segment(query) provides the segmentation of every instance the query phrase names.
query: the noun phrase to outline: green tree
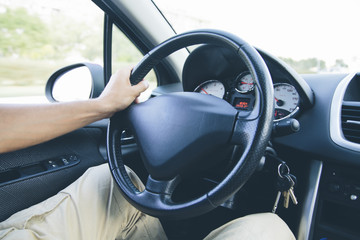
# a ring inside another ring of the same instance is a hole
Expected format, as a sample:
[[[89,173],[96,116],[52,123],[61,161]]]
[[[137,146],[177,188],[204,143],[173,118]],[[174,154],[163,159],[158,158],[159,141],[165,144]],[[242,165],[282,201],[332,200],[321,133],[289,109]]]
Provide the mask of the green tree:
[[[280,58],[284,61],[297,71],[297,72],[302,74],[305,73],[314,73],[326,70],[326,64],[324,60],[319,59],[315,58],[311,58],[299,60],[297,61],[290,58]]]
[[[348,66],[344,61],[343,59],[336,59],[335,63],[335,67],[336,66],[344,68],[348,68]]]
[[[11,9],[7,8],[5,12],[0,14],[0,56],[20,56],[32,59],[41,59],[50,51],[49,46],[50,40],[49,35],[49,31],[46,24],[37,16],[30,15],[24,8]]]

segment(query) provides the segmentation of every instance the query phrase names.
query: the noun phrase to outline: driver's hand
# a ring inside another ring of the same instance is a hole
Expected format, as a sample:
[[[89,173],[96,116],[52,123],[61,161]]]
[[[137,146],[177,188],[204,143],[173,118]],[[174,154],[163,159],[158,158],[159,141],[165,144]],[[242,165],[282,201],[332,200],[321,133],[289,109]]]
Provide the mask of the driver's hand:
[[[129,79],[132,68],[131,67],[127,67],[117,71],[110,79],[110,80],[101,94],[97,100],[100,101],[103,108],[102,110],[106,112],[106,116],[110,117],[116,112],[123,110],[129,106],[139,95],[147,89],[149,85],[148,81],[144,80],[140,82],[136,85],[132,86]]]

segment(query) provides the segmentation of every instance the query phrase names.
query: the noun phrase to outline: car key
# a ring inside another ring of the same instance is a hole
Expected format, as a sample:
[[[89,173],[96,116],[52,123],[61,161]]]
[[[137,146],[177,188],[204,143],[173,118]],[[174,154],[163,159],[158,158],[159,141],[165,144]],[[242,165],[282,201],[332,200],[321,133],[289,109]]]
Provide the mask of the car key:
[[[284,208],[288,208],[289,206],[289,202],[291,195],[291,190],[295,184],[295,182],[294,182],[289,174],[286,174],[284,177],[284,181],[288,181],[287,187],[288,186],[289,186],[289,190],[288,188],[287,190],[283,192],[284,200]]]
[[[275,201],[272,211],[272,213],[275,213],[277,209],[279,201],[280,201],[281,194],[288,191],[291,187],[291,181],[290,181],[285,177],[283,176],[287,176],[282,174],[283,171],[281,170],[283,166],[281,165],[285,164],[286,165],[285,169],[288,169],[287,165],[284,163],[280,163],[278,169],[278,175],[276,184],[276,188],[278,191]],[[286,170],[286,174],[289,174],[288,170],[287,172]]]
[[[274,206],[273,205],[272,213],[275,213],[277,209],[280,198],[282,194],[284,195],[291,187],[291,185],[288,179],[279,175],[277,179],[276,188],[278,191]]]
[[[296,177],[294,175],[290,174],[289,175],[285,177],[289,178],[289,181],[290,179],[293,183],[290,189],[289,190],[289,195],[294,205],[297,205],[298,203],[297,199],[294,193],[294,187],[296,183]]]
[[[290,198],[291,198],[294,205],[297,205],[298,203],[298,202],[293,190],[293,187],[291,187],[289,191]]]
[[[284,201],[283,205],[285,209],[286,207],[286,210],[289,206],[290,195],[289,190],[288,191],[284,191],[283,193]]]
[[[280,191],[278,191],[275,201],[272,211],[272,213],[275,213],[277,209],[279,201],[280,201],[280,199],[282,192]]]
[[[297,179],[295,175],[294,177],[294,175],[289,173],[289,175],[294,182],[294,188],[297,183]]]
[[[297,205],[298,203],[297,199],[294,193],[294,189],[295,183],[294,178],[296,181],[296,177],[294,175],[288,174],[284,176],[289,181],[290,185],[291,186],[287,192],[288,193],[287,195],[292,201],[294,205]],[[285,202],[284,205],[285,207]],[[287,205],[288,207],[288,202]]]

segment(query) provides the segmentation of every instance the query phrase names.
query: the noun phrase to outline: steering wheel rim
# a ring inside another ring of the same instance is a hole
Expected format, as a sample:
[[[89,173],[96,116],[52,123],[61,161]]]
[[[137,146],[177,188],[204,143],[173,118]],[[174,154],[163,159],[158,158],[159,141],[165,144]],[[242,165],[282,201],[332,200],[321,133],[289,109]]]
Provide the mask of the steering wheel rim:
[[[228,175],[214,188],[202,196],[184,203],[174,203],[171,198],[173,192],[180,180],[179,174],[171,177],[162,175],[149,167],[155,178],[150,174],[144,191],[140,192],[132,183],[126,172],[121,153],[121,142],[120,137],[123,130],[138,120],[137,115],[149,106],[157,106],[151,102],[165,100],[162,102],[184,99],[182,103],[190,101],[201,104],[208,101],[213,103],[219,109],[227,109],[224,115],[229,116],[234,114],[229,107],[234,108],[224,101],[218,101],[209,96],[196,97],[193,93],[173,94],[163,97],[158,97],[146,104],[133,105],[126,110],[115,114],[110,120],[107,136],[107,142],[109,165],[112,174],[124,197],[134,206],[141,211],[152,216],[180,219],[197,216],[207,212],[220,205],[240,189],[255,170],[261,157],[262,157],[271,134],[274,106],[272,80],[266,65],[259,54],[254,48],[238,37],[226,32],[215,30],[200,30],[181,34],[169,39],[153,49],[146,55],[133,70],[130,80],[133,85],[140,82],[149,71],[165,57],[178,50],[191,45],[202,44],[214,44],[232,49],[246,64],[257,86],[258,100],[257,107],[252,111],[257,114],[245,117],[236,113],[228,143],[243,146],[243,154]],[[138,142],[143,158],[146,154],[143,145]],[[134,127],[137,138],[141,135],[141,131],[136,132],[136,127]],[[138,124],[144,124],[143,119]]]

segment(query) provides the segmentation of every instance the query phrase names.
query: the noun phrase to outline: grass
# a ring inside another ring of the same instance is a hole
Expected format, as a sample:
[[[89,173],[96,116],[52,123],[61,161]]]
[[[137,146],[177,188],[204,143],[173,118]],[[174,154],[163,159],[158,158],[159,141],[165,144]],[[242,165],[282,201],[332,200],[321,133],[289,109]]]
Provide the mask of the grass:
[[[0,58],[0,97],[34,96],[39,95],[44,95],[45,90],[45,85],[48,79],[56,70],[65,65],[63,61],[30,60],[7,58]]]
[[[8,58],[0,58],[0,98],[11,97],[34,96],[45,96],[45,86],[48,79],[54,72],[63,67],[71,64],[64,61],[32,60]],[[145,77],[150,83],[150,89],[154,89],[157,85],[156,77],[153,71]],[[134,65],[137,63],[123,63],[118,62],[113,65],[114,71],[115,70],[128,65]]]
[[[0,98],[3,97],[10,97],[29,96],[44,96],[45,94],[45,84],[44,86],[40,85],[36,85],[34,86],[0,86]]]

